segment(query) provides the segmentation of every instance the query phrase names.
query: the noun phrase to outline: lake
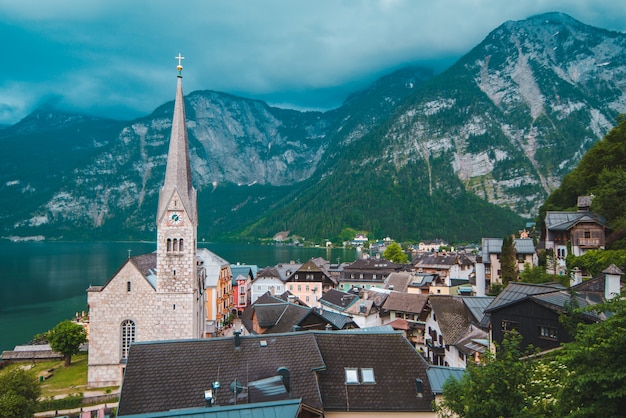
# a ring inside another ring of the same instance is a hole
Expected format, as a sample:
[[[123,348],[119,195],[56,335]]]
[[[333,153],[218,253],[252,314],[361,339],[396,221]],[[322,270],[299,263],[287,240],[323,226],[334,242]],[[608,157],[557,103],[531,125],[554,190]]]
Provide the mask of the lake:
[[[36,334],[44,332],[54,327],[60,321],[73,318],[76,312],[88,311],[86,289],[91,285],[102,285],[111,277],[129,256],[145,254],[156,250],[156,242],[18,242],[0,241],[0,351],[13,349],[15,345],[26,343]],[[354,249],[335,248],[331,249],[285,246],[203,243],[198,246],[207,248],[232,264],[238,263],[256,265],[261,268],[291,261],[305,262],[312,257],[322,257],[334,263],[355,261],[357,254]]]

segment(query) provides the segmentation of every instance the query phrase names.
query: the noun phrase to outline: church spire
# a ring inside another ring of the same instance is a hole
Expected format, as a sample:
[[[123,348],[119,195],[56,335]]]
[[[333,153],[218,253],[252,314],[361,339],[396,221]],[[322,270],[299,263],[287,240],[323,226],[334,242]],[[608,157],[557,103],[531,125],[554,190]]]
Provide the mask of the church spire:
[[[197,208],[196,191],[193,187],[191,177],[191,170],[188,149],[188,138],[187,134],[183,91],[182,88],[182,69],[181,60],[185,58],[180,54],[174,58],[178,60],[178,77],[173,119],[167,162],[166,174],[164,184],[160,192],[157,216],[157,224],[161,221],[166,213],[168,205],[176,191],[180,199],[182,204],[193,225],[197,225]]]

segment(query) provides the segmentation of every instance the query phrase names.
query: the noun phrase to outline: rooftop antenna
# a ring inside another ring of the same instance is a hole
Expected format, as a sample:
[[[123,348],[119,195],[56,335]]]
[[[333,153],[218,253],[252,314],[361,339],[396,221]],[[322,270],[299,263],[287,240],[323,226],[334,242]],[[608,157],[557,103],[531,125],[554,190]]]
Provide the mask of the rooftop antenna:
[[[131,249],[128,249],[128,257],[130,260],[131,256]]]

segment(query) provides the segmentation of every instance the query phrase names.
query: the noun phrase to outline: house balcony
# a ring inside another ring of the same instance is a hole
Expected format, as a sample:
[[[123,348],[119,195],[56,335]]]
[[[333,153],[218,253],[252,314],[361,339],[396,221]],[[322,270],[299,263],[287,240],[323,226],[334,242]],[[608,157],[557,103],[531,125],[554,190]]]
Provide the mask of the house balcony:
[[[597,248],[601,246],[601,240],[598,238],[578,238],[577,240],[577,244],[579,247],[586,248]]]

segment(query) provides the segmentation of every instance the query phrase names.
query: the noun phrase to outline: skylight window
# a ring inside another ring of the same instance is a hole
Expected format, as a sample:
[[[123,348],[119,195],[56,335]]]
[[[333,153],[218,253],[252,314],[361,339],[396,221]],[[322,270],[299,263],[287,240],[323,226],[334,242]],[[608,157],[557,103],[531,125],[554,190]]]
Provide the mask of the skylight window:
[[[371,384],[375,384],[374,372],[373,368],[361,368],[359,373],[359,368],[345,368],[346,382],[347,385]]]
[[[358,368],[345,368],[346,382],[346,384],[359,384],[358,372]]]
[[[361,371],[362,383],[365,384],[375,384],[374,371],[372,368],[362,368]]]

